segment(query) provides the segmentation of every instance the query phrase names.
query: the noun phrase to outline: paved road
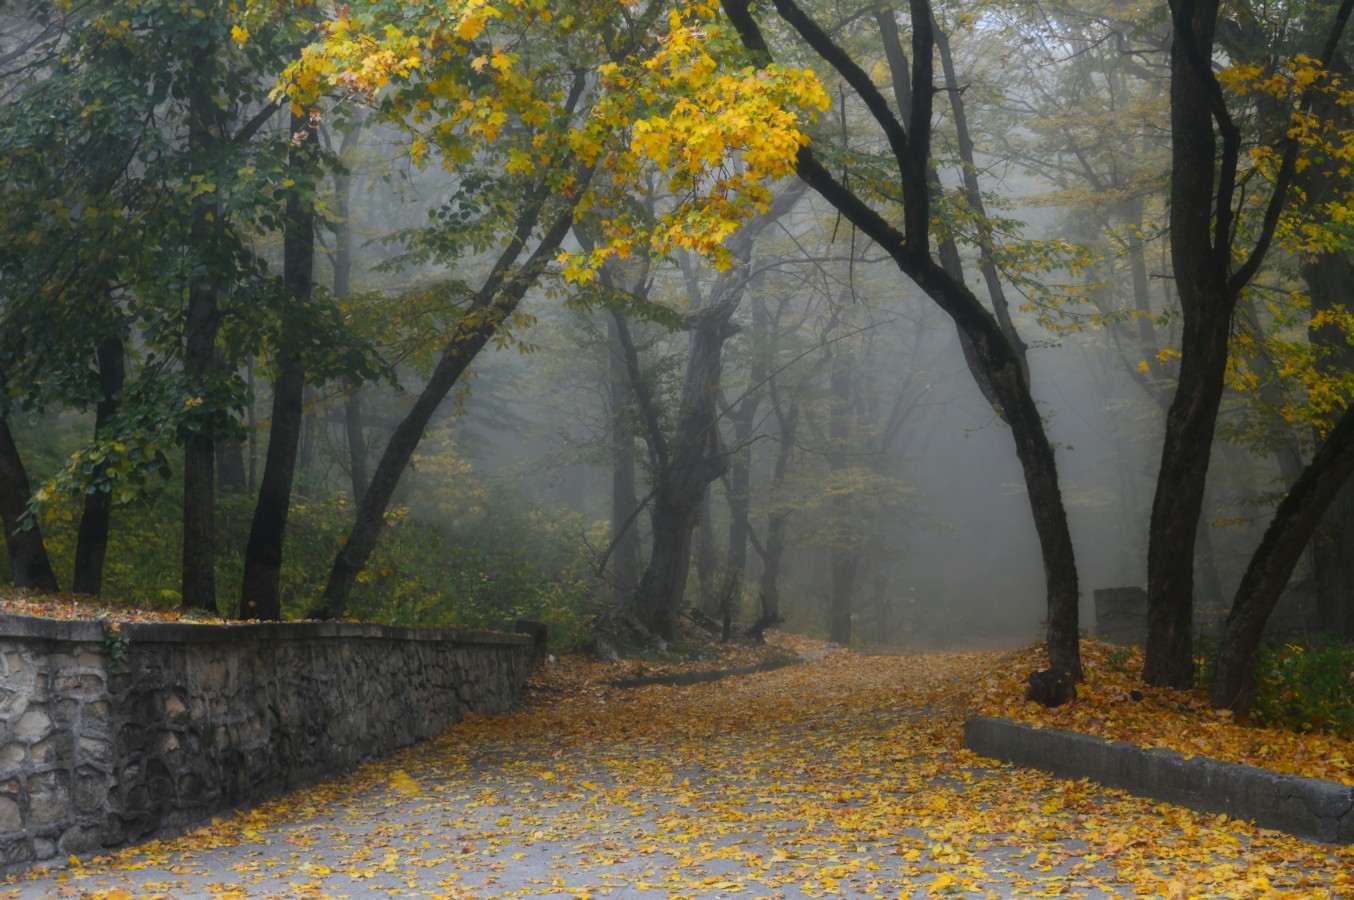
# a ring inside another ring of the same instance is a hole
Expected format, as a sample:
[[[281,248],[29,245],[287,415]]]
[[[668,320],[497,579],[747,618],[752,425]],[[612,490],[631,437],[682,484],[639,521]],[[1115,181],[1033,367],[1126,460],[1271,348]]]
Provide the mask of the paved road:
[[[984,657],[870,659],[843,654],[787,669],[713,684],[616,691],[593,685],[559,694],[538,693],[523,714],[467,722],[397,756],[171,840],[0,887],[0,898],[77,897],[517,897],[1017,897],[1303,897],[1354,896],[1339,880],[1354,867],[1354,855],[1081,784],[988,764],[957,747],[962,700],[955,689]]]

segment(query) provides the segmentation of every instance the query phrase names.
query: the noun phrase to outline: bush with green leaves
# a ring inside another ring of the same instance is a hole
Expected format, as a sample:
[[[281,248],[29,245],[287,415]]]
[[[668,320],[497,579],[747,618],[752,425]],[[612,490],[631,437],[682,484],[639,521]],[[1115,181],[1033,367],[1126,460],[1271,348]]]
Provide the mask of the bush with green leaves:
[[[1256,687],[1252,703],[1251,716],[1257,723],[1275,725],[1301,731],[1322,731],[1354,739],[1354,643],[1326,640],[1307,648],[1291,644],[1263,649],[1257,661],[1255,675]]]

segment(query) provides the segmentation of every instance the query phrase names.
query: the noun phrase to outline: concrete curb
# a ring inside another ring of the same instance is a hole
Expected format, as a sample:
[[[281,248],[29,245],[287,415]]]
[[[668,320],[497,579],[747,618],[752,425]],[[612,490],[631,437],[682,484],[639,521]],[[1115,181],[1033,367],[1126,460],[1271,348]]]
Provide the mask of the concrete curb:
[[[1354,844],[1354,786],[1282,774],[1251,766],[1197,757],[1188,758],[1174,751],[1142,748],[1126,741],[1110,741],[1077,732],[1033,726],[992,717],[976,716],[964,720],[964,747],[979,755],[1045,771],[1063,777],[1084,778],[1135,794],[1205,812],[1221,813],[1310,840],[1336,844]]]

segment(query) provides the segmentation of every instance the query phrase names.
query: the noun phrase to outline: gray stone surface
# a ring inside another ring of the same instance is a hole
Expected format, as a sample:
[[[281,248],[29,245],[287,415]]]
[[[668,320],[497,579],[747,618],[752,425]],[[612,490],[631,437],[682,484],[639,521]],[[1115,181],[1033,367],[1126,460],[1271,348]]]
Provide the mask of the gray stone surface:
[[[977,754],[1071,778],[1087,778],[1098,783],[1200,811],[1219,813],[1308,839],[1337,844],[1354,844],[1354,787],[1316,779],[1296,777],[1249,766],[1196,757],[1187,758],[1173,751],[1142,748],[1124,741],[1109,741],[1076,732],[1038,727],[997,718],[978,716],[965,720],[965,747]]]
[[[213,814],[328,777],[436,733],[468,712],[499,713],[515,706],[529,669],[530,641],[526,637],[456,629],[411,629],[337,623],[255,624],[232,626],[127,624],[120,629],[121,663],[109,669],[109,641],[98,624],[0,615],[0,870],[70,852],[111,847],[193,824]]]

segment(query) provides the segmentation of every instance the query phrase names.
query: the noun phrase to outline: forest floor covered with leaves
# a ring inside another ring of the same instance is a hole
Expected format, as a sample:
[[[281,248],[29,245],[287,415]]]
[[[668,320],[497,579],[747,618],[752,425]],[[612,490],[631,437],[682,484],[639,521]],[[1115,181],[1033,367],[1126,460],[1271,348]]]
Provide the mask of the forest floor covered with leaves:
[[[1315,845],[1250,825],[986,761],[961,749],[961,719],[979,706],[1025,710],[1012,698],[1038,654],[990,652],[870,656],[776,635],[782,648],[800,652],[807,661],[778,670],[686,686],[616,687],[616,680],[660,673],[659,667],[565,659],[538,672],[519,711],[502,717],[473,717],[438,736],[352,773],[205,825],[187,834],[1,884],[0,897],[485,897],[931,897],[1354,897],[1354,849]],[[1080,700],[1057,715],[1109,721],[1129,702],[1141,740],[1164,746],[1179,729],[1200,730],[1169,698],[1120,699],[1099,645],[1087,645],[1089,682]],[[1293,741],[1219,721],[1247,732],[1273,756],[1309,755],[1310,735]],[[738,657],[694,664],[712,668],[748,663]]]

